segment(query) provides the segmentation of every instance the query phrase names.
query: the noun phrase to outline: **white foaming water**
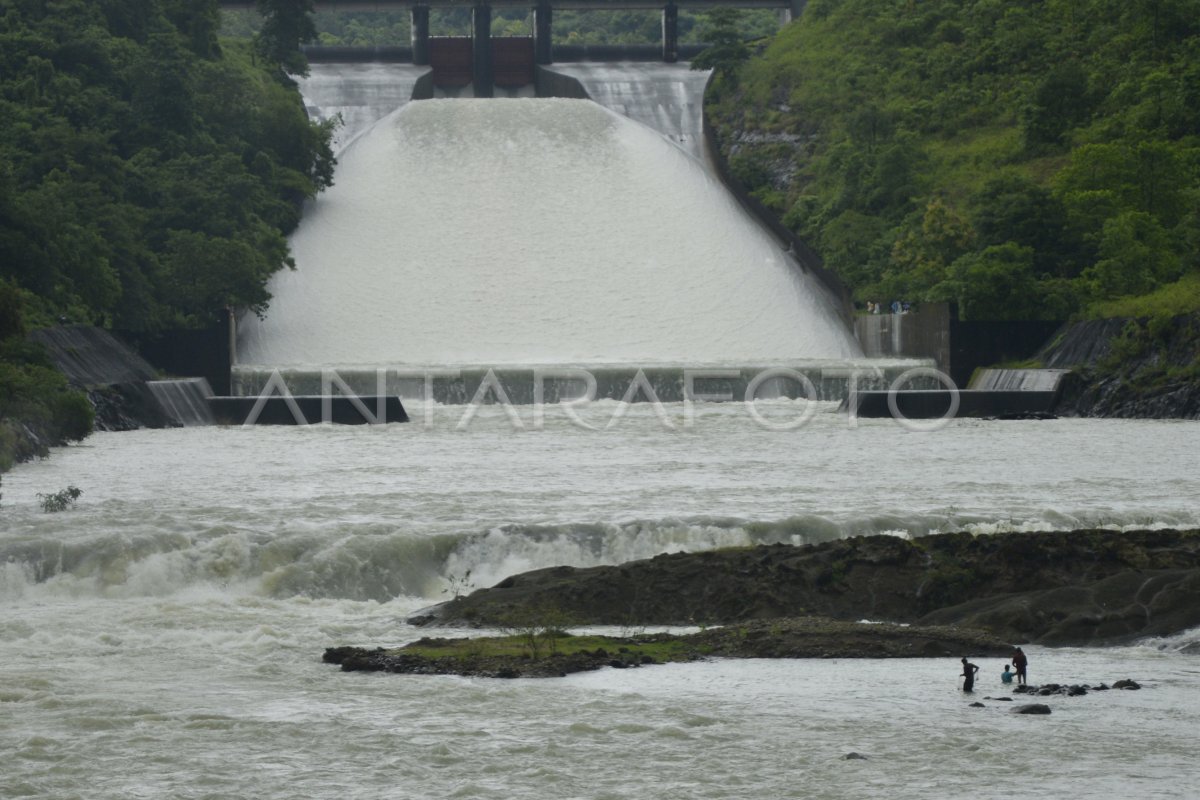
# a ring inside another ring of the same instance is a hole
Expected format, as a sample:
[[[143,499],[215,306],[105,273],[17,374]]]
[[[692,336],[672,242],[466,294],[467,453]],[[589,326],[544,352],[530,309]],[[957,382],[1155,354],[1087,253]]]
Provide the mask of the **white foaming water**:
[[[332,144],[338,154],[359,136],[388,114],[410,101],[417,80],[430,68],[405,64],[364,63],[360,64],[311,64],[309,76],[300,79],[301,91],[310,116],[321,121],[339,117],[341,123],[335,131]]]
[[[649,62],[615,64],[601,63],[555,63],[550,70],[578,79],[591,99],[604,106],[650,127],[696,158],[702,160],[706,158],[703,133],[703,96],[710,74],[709,70],[693,70],[688,63],[669,64]]]
[[[239,363],[271,367],[430,364],[754,363],[856,357],[861,353],[819,281],[800,272],[700,164],[647,128],[588,101],[556,99],[418,101],[408,104],[357,139],[341,156],[336,185],[313,203],[291,241],[298,269],[272,279],[273,302],[266,321],[247,319],[240,328]]]
[[[1033,682],[1096,683],[1134,677],[1145,690],[1051,699],[1051,718],[1018,717],[999,701],[974,710],[956,688],[957,660],[720,662],[605,671],[558,680],[499,681],[342,673],[318,660],[326,645],[395,645],[427,633],[403,626],[403,616],[446,595],[452,574],[480,586],[527,567],[614,562],[661,552],[770,541],[813,541],[865,531],[915,536],[938,530],[1200,525],[1200,462],[1195,423],[1072,420],[996,423],[962,420],[935,434],[911,434],[889,421],[861,420],[857,429],[827,408],[795,432],[765,431],[738,404],[701,405],[693,427],[683,427],[681,406],[667,407],[678,427],[667,430],[649,406],[633,406],[609,431],[584,431],[550,408],[544,430],[514,431],[503,409],[486,406],[460,431],[464,407],[437,407],[432,426],[182,429],[102,435],[5,475],[0,558],[0,797],[177,798],[681,797],[978,798],[1116,796],[1190,797],[1200,776],[1191,748],[1199,720],[1196,632],[1132,647],[1098,650],[1028,650]],[[74,510],[44,515],[35,497],[74,484],[84,491]],[[1001,696],[999,659],[978,659],[984,670],[976,697]],[[763,409],[790,415],[798,405],[779,401]],[[598,402],[592,413],[607,417],[615,404]],[[840,759],[851,750],[870,756],[866,762]]]

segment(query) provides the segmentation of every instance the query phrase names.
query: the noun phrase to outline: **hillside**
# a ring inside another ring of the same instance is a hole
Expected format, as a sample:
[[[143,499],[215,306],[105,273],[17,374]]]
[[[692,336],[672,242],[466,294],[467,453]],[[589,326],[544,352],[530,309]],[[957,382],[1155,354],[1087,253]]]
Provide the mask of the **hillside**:
[[[871,0],[812,0],[801,19],[782,30],[765,49],[713,85],[707,110],[735,174],[792,229],[810,242],[862,300],[956,301],[966,319],[1059,319],[1078,314],[1120,316],[1148,304],[1132,299],[1153,292],[1152,312],[1182,314],[1200,306],[1200,0],[1048,0],[1041,2],[970,0],[882,3]]]
[[[298,224],[301,203],[331,182],[334,161],[329,146],[330,127],[310,124],[295,87],[273,56],[288,52],[286,40],[221,46],[216,37],[221,15],[215,0],[113,0],[46,3],[0,0],[0,468],[58,442],[87,434],[91,411],[37,351],[22,341],[25,329],[68,321],[136,331],[205,325],[226,307],[266,308],[268,277],[291,262],[285,235]]]

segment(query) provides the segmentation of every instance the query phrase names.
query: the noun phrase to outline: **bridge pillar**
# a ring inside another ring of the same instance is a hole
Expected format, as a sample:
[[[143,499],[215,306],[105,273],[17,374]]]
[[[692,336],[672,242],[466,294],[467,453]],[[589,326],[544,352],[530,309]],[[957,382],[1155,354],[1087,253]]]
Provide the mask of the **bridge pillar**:
[[[414,5],[411,9],[411,36],[412,64],[417,65],[429,65],[429,54],[430,10],[428,6]]]
[[[490,35],[492,14],[490,5],[478,4],[472,8],[472,44],[474,96],[480,98],[489,98],[494,96],[494,78],[492,60]]]
[[[668,2],[662,12],[662,58],[664,62],[673,63],[678,60],[678,9],[674,2]]]
[[[784,10],[785,18],[785,22],[790,22],[799,18],[802,14],[807,4],[807,0],[789,0],[789,7]]]
[[[552,8],[548,0],[541,0],[534,10],[534,32],[535,64],[552,64]]]

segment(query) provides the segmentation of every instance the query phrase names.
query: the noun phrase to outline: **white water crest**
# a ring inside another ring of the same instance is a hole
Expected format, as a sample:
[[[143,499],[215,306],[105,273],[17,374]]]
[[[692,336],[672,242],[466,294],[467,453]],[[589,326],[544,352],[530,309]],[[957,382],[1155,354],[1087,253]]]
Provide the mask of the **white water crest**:
[[[702,165],[651,130],[589,101],[560,99],[418,100],[391,114],[353,142],[341,156],[336,185],[314,201],[291,241],[298,268],[272,280],[274,299],[265,321],[245,320],[240,331],[239,363],[272,367],[478,364],[743,363],[853,358],[862,354],[820,282],[799,270]]]
[[[849,420],[825,403],[806,425],[790,431],[765,429],[741,403],[698,404],[690,426],[680,403],[655,407],[603,401],[571,412],[592,428],[580,427],[563,408],[548,406],[539,431],[530,408],[435,406],[427,427],[423,410],[413,405],[411,423],[372,427],[200,428],[103,434],[4,477],[5,534],[0,537],[0,599],[165,597],[198,589],[241,595],[425,602],[441,598],[451,579],[470,573],[473,586],[489,586],[518,571],[565,564],[579,566],[619,563],[662,553],[775,542],[803,544],[862,534],[923,535],[964,529],[979,534],[1081,528],[1200,527],[1200,456],[1190,441],[1191,423],[1068,420],[1000,423],[960,419],[936,434],[913,434],[890,420]],[[41,513],[37,497],[73,484],[85,491],[74,510],[54,515]],[[805,413],[799,401],[760,402],[759,413],[778,422]]]

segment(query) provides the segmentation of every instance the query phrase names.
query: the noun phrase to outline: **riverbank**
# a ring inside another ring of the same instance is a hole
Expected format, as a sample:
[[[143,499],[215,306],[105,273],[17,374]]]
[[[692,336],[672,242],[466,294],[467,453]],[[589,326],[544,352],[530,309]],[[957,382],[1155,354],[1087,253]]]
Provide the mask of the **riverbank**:
[[[1072,373],[1065,382],[1055,411],[1059,414],[1073,416],[1171,419],[1200,419],[1200,312],[1182,315],[1134,318],[1117,318],[1077,322],[1064,329],[1038,356],[1038,361],[1047,368],[1071,368]]]
[[[1005,657],[1012,649],[1007,643],[982,632],[945,626],[916,626],[840,621],[819,617],[803,617],[746,623],[685,634],[658,633],[628,636],[575,636],[557,629],[526,628],[522,633],[501,637],[425,638],[396,649],[343,647],[326,649],[323,661],[341,665],[343,671],[381,671],[410,674],[449,674],[498,678],[553,677],[607,667],[631,668],[664,663],[694,661],[712,657],[735,658],[894,658],[984,656]]]
[[[672,625],[727,624],[815,615],[846,621],[866,618],[907,624],[964,626],[985,631],[1009,641],[1057,645],[1115,644],[1153,635],[1171,635],[1200,625],[1200,531],[1131,531],[1081,530],[1067,532],[1017,533],[975,536],[965,533],[933,535],[910,540],[893,536],[856,537],[807,546],[770,545],[662,555],[621,565],[584,568],[556,567],[523,573],[419,613],[408,620],[414,625],[499,626],[534,609],[549,610],[576,625]]]

